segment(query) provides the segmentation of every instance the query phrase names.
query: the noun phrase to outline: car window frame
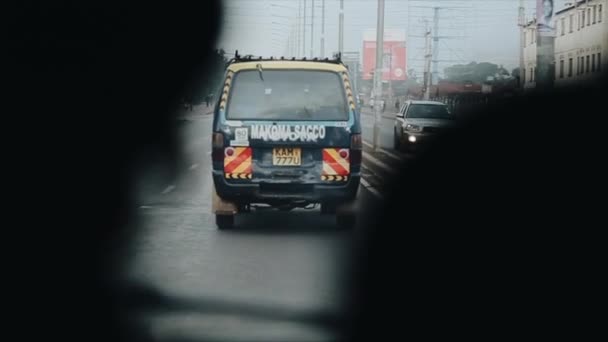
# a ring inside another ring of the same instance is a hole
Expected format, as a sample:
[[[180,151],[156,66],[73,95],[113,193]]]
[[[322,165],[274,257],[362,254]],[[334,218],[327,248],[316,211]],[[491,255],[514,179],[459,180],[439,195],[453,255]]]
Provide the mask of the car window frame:
[[[255,69],[244,69],[234,72],[232,78],[232,82],[226,102],[226,107],[224,111],[224,118],[227,120],[250,120],[273,121],[297,122],[302,120],[296,119],[275,119],[271,120],[252,118],[240,118],[238,119],[230,118],[230,106],[237,77],[242,73],[247,72],[253,72],[258,71]],[[294,71],[317,72],[322,72],[335,75],[342,82],[341,72],[332,70],[299,68],[268,68],[263,71]],[[327,121],[325,122],[338,121],[348,121],[351,117],[351,111],[348,105],[348,98],[345,87],[340,87],[344,101],[345,107],[346,119],[334,120],[327,119],[317,120],[309,120],[312,122],[316,121],[320,122]]]
[[[441,106],[445,107],[447,112],[451,115],[451,114],[447,105],[442,103],[443,104],[431,104],[429,105]],[[411,106],[415,105],[417,104],[411,104],[408,108],[404,114],[404,119],[407,119],[407,112]],[[426,105],[422,103],[421,103],[417,105]]]

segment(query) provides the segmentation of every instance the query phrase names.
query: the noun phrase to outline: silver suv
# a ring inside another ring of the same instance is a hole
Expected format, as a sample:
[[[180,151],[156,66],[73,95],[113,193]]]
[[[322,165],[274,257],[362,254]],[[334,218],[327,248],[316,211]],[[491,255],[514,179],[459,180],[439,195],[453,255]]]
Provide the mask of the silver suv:
[[[453,123],[454,116],[450,113],[446,104],[434,101],[423,101],[409,100],[404,103],[396,117],[394,125],[394,148],[397,150],[409,150],[426,142],[431,138],[444,130]]]

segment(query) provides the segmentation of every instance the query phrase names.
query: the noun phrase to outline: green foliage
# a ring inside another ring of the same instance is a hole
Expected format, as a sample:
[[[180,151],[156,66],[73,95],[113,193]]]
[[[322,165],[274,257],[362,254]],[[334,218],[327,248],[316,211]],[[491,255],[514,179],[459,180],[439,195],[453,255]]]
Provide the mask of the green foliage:
[[[520,70],[518,66],[517,68],[513,69],[511,73],[511,77],[512,76],[516,78],[520,76]]]
[[[495,64],[487,62],[475,63],[477,62],[473,62],[463,65],[461,64],[448,67],[444,69],[447,81],[462,82],[470,81],[476,83],[481,83],[487,80],[487,78],[491,76],[493,77],[497,75],[508,75],[509,73],[507,70]]]

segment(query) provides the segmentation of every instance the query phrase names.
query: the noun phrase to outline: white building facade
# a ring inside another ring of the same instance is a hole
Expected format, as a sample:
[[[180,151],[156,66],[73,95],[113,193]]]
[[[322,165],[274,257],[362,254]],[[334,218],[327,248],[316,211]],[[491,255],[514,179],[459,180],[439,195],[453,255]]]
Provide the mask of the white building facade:
[[[608,71],[608,22],[606,13],[608,4],[608,0],[580,0],[568,4],[561,10],[556,12],[554,25],[556,32],[554,44],[555,62],[555,86],[563,86],[593,80],[599,77],[602,72]],[[535,88],[536,54],[536,22],[531,20],[524,28],[524,49],[523,54],[525,71],[524,88]]]
[[[608,0],[587,0],[569,4],[562,10],[557,12],[555,25],[556,29],[555,48],[555,86],[566,85],[578,82],[592,80],[598,78],[602,71],[608,71],[608,21],[606,15]]]

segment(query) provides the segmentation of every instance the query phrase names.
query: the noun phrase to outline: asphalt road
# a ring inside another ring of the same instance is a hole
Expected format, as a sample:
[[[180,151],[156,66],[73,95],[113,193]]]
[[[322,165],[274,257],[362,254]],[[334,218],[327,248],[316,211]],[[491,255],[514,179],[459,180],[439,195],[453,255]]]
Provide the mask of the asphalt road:
[[[383,113],[382,119],[380,125],[380,138],[379,136],[380,146],[383,148],[389,150],[393,148],[393,127],[395,119],[394,120],[395,114],[390,112],[388,109]],[[373,141],[373,130],[374,118],[373,113],[370,108],[363,108],[361,112],[361,120],[363,136],[363,139],[371,144]]]
[[[127,264],[127,277],[141,283],[184,305],[177,309],[149,312],[133,318],[156,340],[174,340],[313,341],[331,340],[335,338],[333,326],[326,324],[344,313],[343,296],[352,248],[361,228],[359,224],[353,232],[336,229],[334,216],[321,216],[319,210],[295,210],[291,212],[258,212],[237,217],[237,229],[218,231],[211,211],[210,140],[212,115],[193,114],[181,123],[181,129],[185,162],[176,178],[154,176],[160,171],[152,168],[147,175],[142,175],[142,190],[139,197],[139,227],[130,248],[131,257]],[[369,222],[368,213],[381,202],[378,193],[361,185],[358,202],[360,221]]]

